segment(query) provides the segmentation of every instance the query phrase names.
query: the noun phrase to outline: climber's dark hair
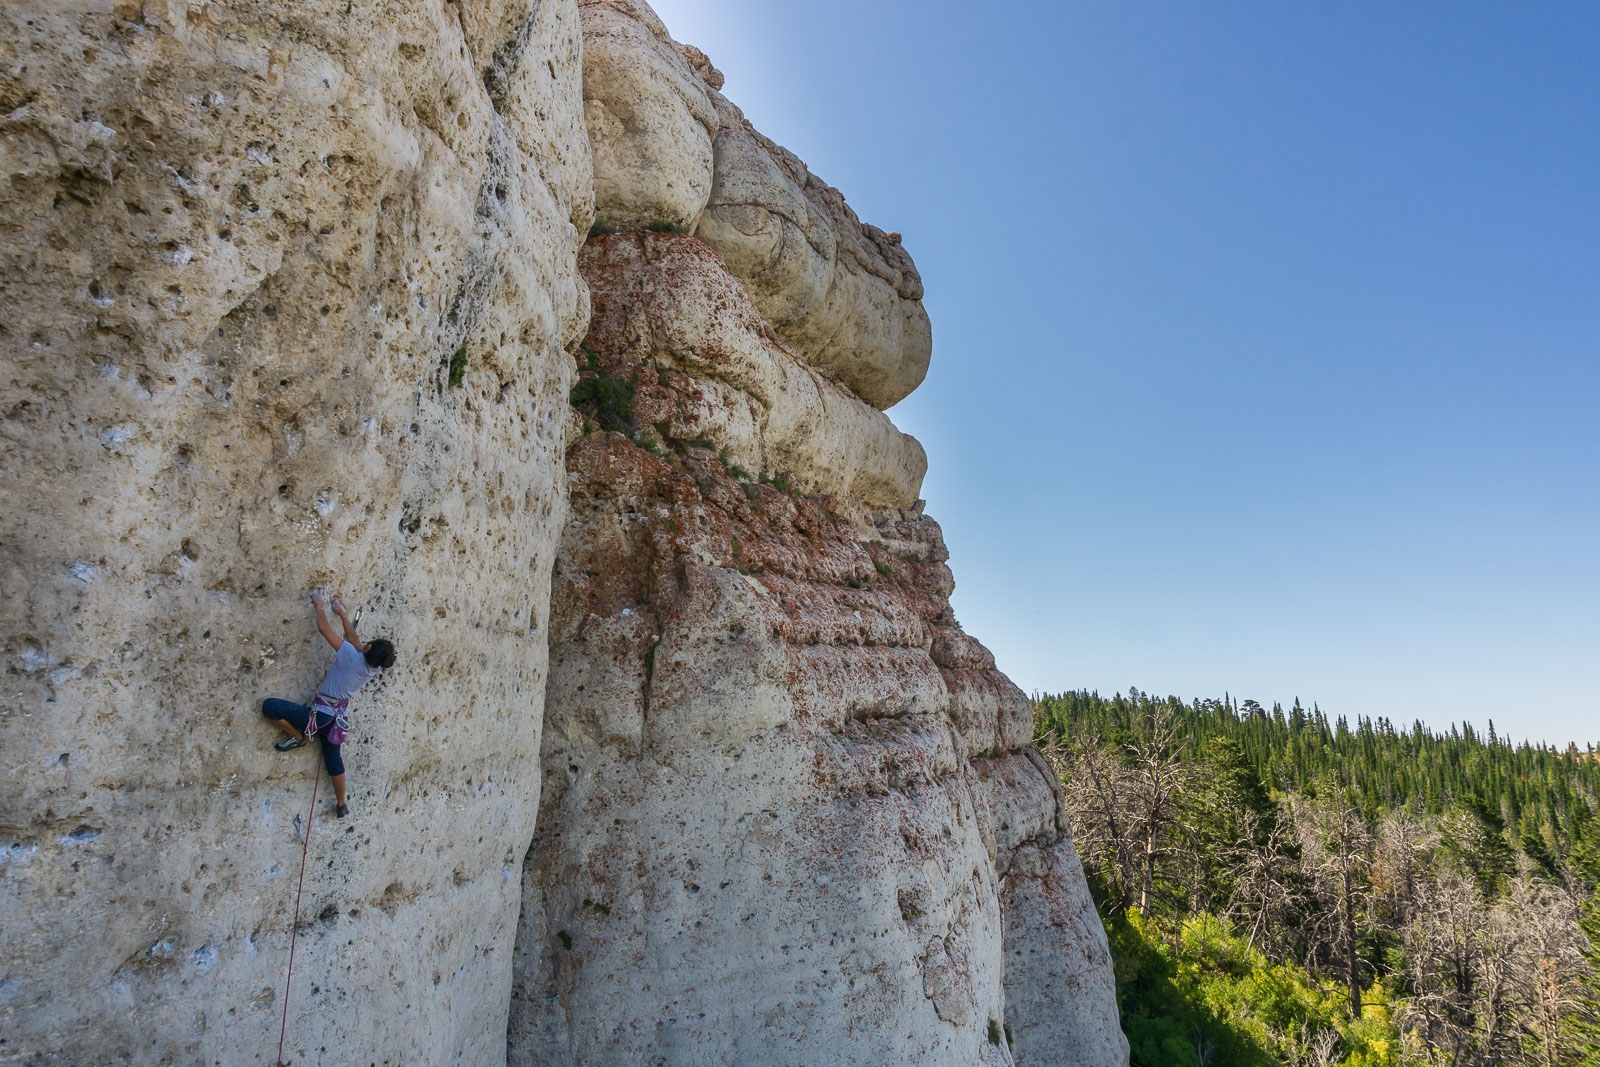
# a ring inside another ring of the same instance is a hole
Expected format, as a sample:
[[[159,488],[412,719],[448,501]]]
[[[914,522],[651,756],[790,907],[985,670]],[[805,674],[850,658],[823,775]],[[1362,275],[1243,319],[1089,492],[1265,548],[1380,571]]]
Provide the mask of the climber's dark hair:
[[[368,665],[375,668],[390,668],[394,663],[396,658],[394,646],[389,640],[380,638],[371,641],[364,655]]]

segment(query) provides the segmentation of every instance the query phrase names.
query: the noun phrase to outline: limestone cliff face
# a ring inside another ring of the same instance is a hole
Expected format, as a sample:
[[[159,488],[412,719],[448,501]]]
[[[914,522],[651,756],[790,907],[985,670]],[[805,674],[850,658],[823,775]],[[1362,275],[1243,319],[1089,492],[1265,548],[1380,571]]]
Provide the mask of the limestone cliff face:
[[[917,499],[926,459],[882,412],[921,382],[931,349],[920,278],[897,237],[860,222],[839,194],[761,134],[719,93],[723,79],[702,53],[678,46],[637,0],[583,0],[586,111],[596,166],[596,214],[626,232],[592,237],[578,260],[594,302],[581,357],[581,414],[567,451],[569,512],[554,579],[541,812],[525,868],[508,1049],[511,1064],[1125,1064],[1106,943],[1062,816],[1054,777],[1034,753],[1030,704],[952,617],[952,576],[939,530]]]
[[[366,603],[365,631],[395,638],[401,666],[358,698],[348,755],[352,820],[316,814],[286,1058],[296,1063],[491,1064],[502,1059],[522,858],[535,821],[549,573],[561,520],[569,344],[582,337],[588,302],[573,262],[592,212],[577,10],[570,0],[474,2],[15,0],[0,7],[0,276],[0,409],[4,409],[0,527],[0,687],[0,1059],[8,1062],[230,1064],[273,1062],[312,751],[277,755],[255,705],[263,694],[308,699],[329,653],[309,625],[306,590],[328,584]],[[465,366],[452,385],[450,359],[464,348]]]
[[[706,55],[678,43],[639,0],[15,0],[0,10],[0,491],[0,756],[0,1062],[273,1063],[313,753],[275,754],[260,696],[308,697],[326,661],[304,594],[331,585],[366,605],[364,631],[396,640],[400,665],[358,697],[348,759],[352,819],[314,815],[285,1059],[301,1064],[1124,1064],[1106,948],[1048,772],[1031,749],[1028,703],[951,616],[945,547],[917,498],[927,459],[884,412],[921,382],[932,346],[919,275],[897,236],[860,222],[839,193],[743,119]]]

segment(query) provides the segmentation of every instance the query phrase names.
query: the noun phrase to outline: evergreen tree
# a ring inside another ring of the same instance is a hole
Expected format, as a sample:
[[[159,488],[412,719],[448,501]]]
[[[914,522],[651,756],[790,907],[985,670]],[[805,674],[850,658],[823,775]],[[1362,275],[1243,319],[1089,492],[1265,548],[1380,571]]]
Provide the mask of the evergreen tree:
[[[1581,989],[1575,1010],[1569,1015],[1566,1028],[1573,1048],[1578,1052],[1577,1067],[1600,1067],[1600,891],[1583,904],[1579,924],[1583,936],[1580,951],[1589,968],[1588,974],[1580,978]]]

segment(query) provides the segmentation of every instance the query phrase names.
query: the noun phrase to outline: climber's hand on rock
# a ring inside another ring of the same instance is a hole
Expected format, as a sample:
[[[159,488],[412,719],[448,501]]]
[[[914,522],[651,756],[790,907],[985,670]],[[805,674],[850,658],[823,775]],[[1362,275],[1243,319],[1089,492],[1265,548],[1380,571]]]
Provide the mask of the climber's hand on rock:
[[[316,608],[321,609],[326,608],[326,602],[325,598],[320,590],[313,590],[310,595],[311,602]]]
[[[331,609],[334,614],[342,618],[347,617],[347,610],[339,599],[335,598],[331,604]]]

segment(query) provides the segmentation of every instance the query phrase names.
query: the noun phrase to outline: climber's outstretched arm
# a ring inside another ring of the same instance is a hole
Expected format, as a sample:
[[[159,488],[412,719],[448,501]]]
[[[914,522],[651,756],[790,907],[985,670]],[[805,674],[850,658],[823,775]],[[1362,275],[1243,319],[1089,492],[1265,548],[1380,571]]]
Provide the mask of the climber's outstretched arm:
[[[344,638],[333,626],[328,616],[327,605],[326,601],[320,592],[313,592],[311,597],[315,610],[317,628],[322,635],[335,650],[339,649],[344,642]]]
[[[354,645],[356,649],[365,654],[369,646],[358,637],[355,623],[351,618],[349,613],[341,601],[336,598],[331,605],[333,613],[340,619],[342,626],[344,639]]]

